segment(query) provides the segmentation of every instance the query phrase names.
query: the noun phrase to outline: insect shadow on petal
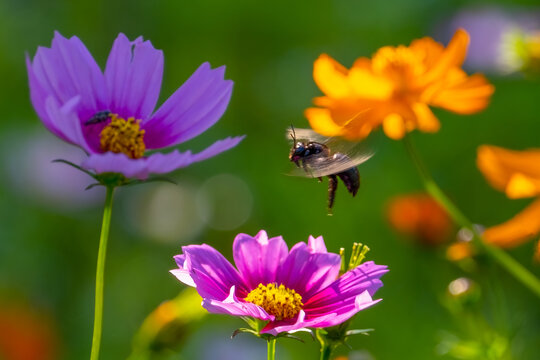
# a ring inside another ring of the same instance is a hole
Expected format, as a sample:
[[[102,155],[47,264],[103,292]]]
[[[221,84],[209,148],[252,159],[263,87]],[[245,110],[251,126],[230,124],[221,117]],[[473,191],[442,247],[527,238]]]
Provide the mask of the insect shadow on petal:
[[[321,182],[324,176],[328,177],[329,181],[328,192],[328,214],[332,216],[332,209],[338,184],[338,177],[343,181],[349,193],[354,197],[357,193],[360,186],[360,177],[357,166],[363,163],[372,157],[374,153],[361,143],[349,142],[343,139],[335,137],[328,138],[316,133],[309,129],[296,129],[292,127],[287,130],[286,137],[292,139],[293,144],[289,154],[289,160],[297,165],[297,169],[290,175],[304,176],[316,178]]]

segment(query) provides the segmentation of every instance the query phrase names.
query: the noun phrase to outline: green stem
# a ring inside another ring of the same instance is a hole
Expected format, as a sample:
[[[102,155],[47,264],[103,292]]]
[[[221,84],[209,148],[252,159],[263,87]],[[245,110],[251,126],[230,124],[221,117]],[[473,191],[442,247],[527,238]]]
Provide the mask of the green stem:
[[[267,339],[267,360],[275,360],[276,343],[277,339],[276,337],[271,337]]]
[[[324,343],[326,344],[321,345],[321,353],[320,360],[329,360],[332,350],[331,345]]]
[[[91,354],[90,360],[98,360],[101,340],[102,329],[103,307],[104,270],[105,266],[106,252],[108,238],[111,218],[113,194],[114,188],[113,186],[107,186],[106,196],[102,224],[99,247],[96,274],[95,303],[94,325]]]
[[[531,273],[518,262],[503,250],[486,243],[482,240],[481,236],[471,222],[447,197],[432,178],[429,172],[419,157],[408,135],[404,139],[405,146],[409,155],[414,163],[419,173],[425,187],[427,191],[448,213],[459,226],[469,229],[473,235],[473,242],[496,261],[519,281],[539,297],[540,297],[540,281]]]

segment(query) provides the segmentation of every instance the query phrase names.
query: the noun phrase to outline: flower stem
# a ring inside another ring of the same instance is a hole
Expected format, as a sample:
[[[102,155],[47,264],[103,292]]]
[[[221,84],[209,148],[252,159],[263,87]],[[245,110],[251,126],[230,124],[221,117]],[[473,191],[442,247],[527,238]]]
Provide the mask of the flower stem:
[[[275,337],[269,337],[267,340],[267,360],[275,360],[275,351],[277,338]]]
[[[320,360],[329,360],[332,351],[332,347],[330,344],[326,344],[326,343],[321,345],[321,353]]]
[[[98,360],[101,340],[102,329],[103,307],[104,270],[105,266],[106,252],[108,238],[111,218],[113,194],[114,188],[113,186],[107,186],[107,189],[103,216],[98,255],[96,274],[95,303],[94,325],[91,354],[90,360]]]
[[[414,163],[419,173],[427,192],[441,205],[459,226],[469,229],[473,235],[473,242],[486,253],[490,256],[525,286],[540,298],[540,281],[517,261],[504,251],[483,241],[481,236],[471,222],[448,198],[433,179],[418,155],[410,139],[410,135],[405,135],[404,140],[405,146],[409,155]]]

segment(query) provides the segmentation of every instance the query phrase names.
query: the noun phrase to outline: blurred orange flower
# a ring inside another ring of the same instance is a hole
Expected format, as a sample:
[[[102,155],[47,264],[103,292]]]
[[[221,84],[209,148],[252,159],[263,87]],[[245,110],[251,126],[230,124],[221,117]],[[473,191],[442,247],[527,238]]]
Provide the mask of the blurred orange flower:
[[[408,46],[386,46],[379,49],[371,58],[359,58],[349,70],[326,54],[322,54],[314,63],[313,77],[316,83],[325,96],[314,99],[315,108],[309,108],[304,112],[314,131],[326,136],[341,136],[351,140],[360,140],[369,135],[372,130],[382,125],[386,135],[393,139],[400,139],[408,132],[417,129],[426,132],[437,132],[441,124],[428,106],[440,107],[459,114],[472,114],[484,109],[495,88],[480,74],[468,75],[460,68],[466,55],[470,35],[465,31],[459,28],[446,48],[429,37],[415,40]]]
[[[387,208],[387,217],[391,225],[398,231],[402,233],[413,237],[420,243],[426,245],[438,245],[448,240],[450,232],[452,229],[452,223],[447,213],[436,201],[426,194],[410,194],[396,197],[392,199]]]
[[[37,313],[32,309],[20,304],[15,304],[2,302],[0,305],[0,359],[11,360],[53,360],[59,358],[58,349],[58,339],[51,322],[49,318],[43,315]]]
[[[484,239],[488,242],[506,248],[515,247],[529,240],[540,232],[540,149],[533,149],[521,151],[515,151],[493,146],[483,145],[478,148],[477,165],[490,184],[495,188],[506,193],[507,197],[513,199],[531,197],[538,197],[528,207],[506,222],[486,229],[484,233]]]
[[[447,248],[446,253],[447,258],[452,261],[460,261],[470,257],[474,254],[474,250],[470,243],[466,242],[454,242]]]

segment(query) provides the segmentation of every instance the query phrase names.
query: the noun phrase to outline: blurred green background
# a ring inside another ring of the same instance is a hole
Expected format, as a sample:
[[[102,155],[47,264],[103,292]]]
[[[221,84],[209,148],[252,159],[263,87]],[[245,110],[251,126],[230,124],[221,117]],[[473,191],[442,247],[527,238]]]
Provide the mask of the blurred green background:
[[[57,143],[41,124],[30,105],[24,61],[25,51],[32,56],[38,46],[50,46],[54,30],[80,37],[102,67],[115,37],[122,31],[132,39],[142,35],[165,53],[165,70],[160,102],[167,98],[202,62],[227,66],[226,77],[235,81],[232,100],[222,120],[202,135],[179,148],[199,150],[221,137],[246,134],[246,139],[233,150],[170,175],[179,186],[155,183],[122,189],[116,193],[105,279],[105,316],[101,359],[124,359],[130,354],[132,338],[144,319],[162,301],[173,298],[184,286],[168,273],[183,244],[206,242],[230,256],[233,237],[241,231],[253,235],[263,228],[272,236],[283,235],[289,246],[311,235],[323,235],[331,252],[357,241],[370,245],[369,258],[391,269],[377,295],[385,300],[358,315],[354,322],[355,327],[376,329],[369,337],[360,336],[349,341],[358,359],[449,359],[440,343],[453,334],[465,341],[489,338],[490,331],[509,342],[509,359],[534,360],[540,352],[540,306],[537,298],[489,260],[480,259],[478,270],[469,274],[444,259],[444,249],[419,248],[393,232],[383,214],[390,197],[422,188],[401,143],[381,137],[376,146],[376,156],[360,168],[363,184],[354,200],[340,185],[332,218],[326,215],[326,182],[285,176],[291,168],[287,158],[289,145],[283,134],[287,126],[308,127],[302,111],[320,94],[312,79],[312,63],[321,53],[327,53],[348,67],[358,56],[369,56],[383,45],[408,44],[413,39],[428,35],[446,44],[463,14],[496,11],[514,16],[539,14],[534,1],[482,2],[430,0],[360,1],[356,0],[255,2],[251,1],[62,1],[0,0],[0,150],[0,303],[21,303],[50,317],[58,340],[58,359],[85,359],[90,351],[93,314],[94,279],[103,197],[102,189],[83,191],[89,180],[61,164],[52,164],[51,159],[77,157],[80,150]],[[485,55],[485,69],[497,90],[487,111],[467,117],[436,110],[442,124],[441,131],[432,135],[416,133],[412,135],[438,183],[473,221],[489,226],[506,220],[526,206],[529,200],[511,200],[489,187],[475,166],[476,147],[484,143],[519,149],[540,146],[540,81],[530,78],[497,74],[490,65],[494,58]],[[229,335],[244,324],[238,319],[211,315],[186,339],[185,346],[169,359],[263,359],[267,345],[244,334],[230,341]],[[478,282],[483,294],[474,306],[490,330],[479,333],[441,305],[449,282],[464,275]],[[318,344],[305,337],[306,345],[288,339],[278,342],[278,359],[318,359]],[[540,268],[532,262],[533,242],[511,251],[512,255],[539,277]],[[483,35],[470,32],[474,42],[484,45],[498,28],[495,23]],[[483,71],[481,55],[473,70]],[[349,353],[342,346],[335,355]]]

